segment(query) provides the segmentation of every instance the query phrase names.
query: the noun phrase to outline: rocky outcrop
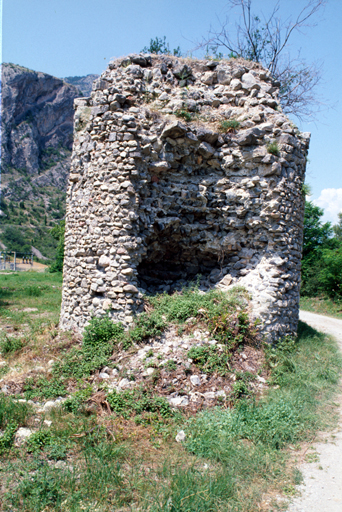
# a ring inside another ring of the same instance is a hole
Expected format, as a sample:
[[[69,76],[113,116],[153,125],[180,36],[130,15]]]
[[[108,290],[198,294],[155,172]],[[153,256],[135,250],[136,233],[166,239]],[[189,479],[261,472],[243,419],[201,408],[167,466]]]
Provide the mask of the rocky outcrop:
[[[234,59],[222,62],[171,58],[166,56],[134,55],[113,62],[94,84],[91,98],[76,100],[75,137],[67,200],[64,277],[61,327],[81,330],[93,315],[99,316],[109,312],[113,319],[130,325],[135,314],[143,309],[143,292],[170,291],[197,277],[203,290],[214,285],[224,289],[241,283],[251,292],[255,317],[261,320],[261,330],[270,341],[297,331],[304,201],[302,194],[309,134],[301,134],[282,112],[278,99],[278,89],[267,72],[255,63]]]

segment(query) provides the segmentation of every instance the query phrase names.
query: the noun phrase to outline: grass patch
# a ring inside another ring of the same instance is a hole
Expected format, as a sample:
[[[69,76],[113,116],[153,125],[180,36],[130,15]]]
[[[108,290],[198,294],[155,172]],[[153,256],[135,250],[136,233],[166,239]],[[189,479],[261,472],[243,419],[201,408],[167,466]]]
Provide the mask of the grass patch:
[[[0,351],[1,355],[5,357],[19,351],[23,348],[24,344],[22,340],[17,338],[11,337],[4,335],[0,341]]]
[[[230,445],[247,439],[255,444],[260,444],[272,450],[310,438],[317,430],[328,426],[326,414],[327,403],[336,389],[342,366],[341,356],[335,342],[300,322],[298,340],[287,339],[277,347],[269,347],[266,353],[268,364],[272,370],[271,381],[277,388],[271,388],[266,396],[258,402],[243,400],[232,410],[224,410],[219,408],[201,413],[189,422],[189,438],[188,449],[199,456],[214,457],[218,460]]]
[[[323,315],[342,319],[342,301],[333,301],[331,298],[323,297],[300,297],[300,308],[306,311],[309,311]]]
[[[230,353],[226,347],[218,349],[218,347],[214,346],[206,346],[195,346],[190,349],[188,353],[188,357],[193,360],[194,364],[198,366],[202,371],[209,374],[217,372],[218,374],[222,376],[228,373],[229,369],[229,361],[231,357]]]
[[[0,429],[6,428],[9,424],[14,423],[18,426],[25,426],[32,412],[31,408],[28,404],[24,403],[20,403],[15,401],[10,397],[6,396],[2,393],[0,393]]]
[[[23,388],[25,398],[30,400],[35,399],[53,399],[57,398],[61,396],[65,396],[67,392],[66,390],[65,381],[63,378],[53,377],[49,379],[44,376],[36,378],[31,377],[26,379]]]
[[[313,440],[317,431],[332,426],[335,415],[332,401],[341,371],[341,357],[335,342],[300,322],[298,339],[287,338],[276,347],[265,346],[270,389],[257,399],[251,393],[253,374],[236,372],[230,409],[227,404],[197,413],[174,413],[166,399],[155,394],[152,376],[147,378],[144,386],[119,392],[106,390],[106,383],[99,386],[90,374],[107,364],[114,366],[113,352],[159,335],[171,324],[188,334],[199,326],[207,331],[217,344],[194,347],[187,353],[202,372],[224,374],[234,352],[244,345],[260,344],[255,334],[256,326],[250,324],[246,315],[248,295],[240,289],[229,295],[214,291],[202,296],[194,286],[172,296],[160,295],[148,298],[147,310],[128,333],[105,317],[91,322],[85,333],[82,346],[72,346],[72,340],[55,352],[57,362],[51,375],[33,377],[25,382],[25,396],[36,398],[53,398],[65,394],[67,384],[71,382],[75,390],[59,409],[50,412],[51,426],[33,420],[31,408],[0,393],[0,429],[4,434],[0,443],[0,471],[2,483],[0,510],[18,512],[66,511],[75,512],[88,511],[137,510],[153,512],[260,512],[266,493],[292,495],[301,475],[289,465],[289,447]],[[50,312],[57,317],[60,294],[60,277],[54,274],[28,275],[26,283],[21,276],[10,276],[4,282],[3,305],[0,309],[0,320],[17,327],[20,320],[27,323],[32,332],[39,332],[33,312],[21,313],[18,308],[35,307],[43,315]],[[28,426],[35,431],[26,444],[13,449],[13,439],[18,426]],[[59,337],[51,339],[51,332],[45,331],[39,335],[40,350],[43,354]],[[41,287],[41,296],[23,296],[20,291],[30,286]],[[101,395],[102,414],[90,407],[96,394]],[[185,443],[176,443],[174,439],[180,429],[187,433]],[[170,358],[166,364],[172,372],[177,368],[176,362]],[[11,357],[20,359],[22,352],[9,352]],[[153,349],[146,353],[146,359],[153,357]],[[22,353],[32,348],[29,342]],[[111,410],[102,405],[107,402]]]
[[[0,393],[0,430],[2,430],[2,434],[0,437],[0,456],[9,451],[13,443],[15,434],[18,428],[27,424],[27,422],[32,412],[30,407],[27,404],[15,402],[11,397],[7,397],[2,393]]]
[[[119,393],[115,391],[112,392],[107,395],[107,400],[112,410],[127,420],[132,415],[139,415],[139,422],[141,419],[141,415],[146,412],[149,413],[156,413],[156,419],[159,415],[163,418],[172,417],[172,412],[170,406],[166,399],[162,397],[154,396],[151,390],[142,388],[138,389],[124,391]]]
[[[14,272],[0,275],[0,321],[12,324],[15,330],[21,330],[23,324],[27,324],[32,332],[38,332],[45,326],[58,323],[61,298],[62,274],[58,273],[53,274],[36,272]]]
[[[274,142],[272,142],[267,145],[267,149],[268,153],[269,153],[275,156],[279,156],[280,154],[280,152],[278,144],[275,140]]]

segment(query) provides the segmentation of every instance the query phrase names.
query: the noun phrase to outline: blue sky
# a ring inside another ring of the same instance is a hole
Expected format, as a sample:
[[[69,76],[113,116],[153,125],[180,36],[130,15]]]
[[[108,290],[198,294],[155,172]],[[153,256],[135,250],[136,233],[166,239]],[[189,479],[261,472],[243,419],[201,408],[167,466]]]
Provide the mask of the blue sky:
[[[153,38],[166,36],[172,49],[179,45],[183,52],[191,51],[201,37],[207,33],[210,25],[218,27],[218,19],[222,19],[227,12],[227,1],[223,0],[3,0],[3,24],[2,37],[4,62],[11,62],[60,77],[103,72],[111,58],[139,51]],[[328,0],[324,9],[315,19],[318,24],[293,37],[290,50],[294,55],[301,48],[301,55],[309,62],[316,61],[322,65],[324,76],[318,92],[323,99],[323,110],[314,122],[296,122],[302,131],[311,131],[312,135],[307,173],[307,181],[311,186],[315,202],[325,209],[325,220],[336,222],[338,212],[342,210],[342,175],[340,150],[342,146],[342,116],[340,96],[342,80],[342,0]],[[280,11],[284,19],[299,12],[308,0],[280,0]],[[277,4],[276,0],[253,0],[254,11],[267,13]]]

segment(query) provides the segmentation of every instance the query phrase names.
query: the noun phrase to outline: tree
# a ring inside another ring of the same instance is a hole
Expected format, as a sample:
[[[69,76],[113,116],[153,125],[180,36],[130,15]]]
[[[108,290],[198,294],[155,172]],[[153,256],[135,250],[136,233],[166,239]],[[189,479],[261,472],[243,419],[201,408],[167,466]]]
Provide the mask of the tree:
[[[279,84],[279,98],[284,112],[288,114],[294,114],[299,118],[309,117],[318,110],[319,104],[314,90],[321,80],[321,68],[314,64],[307,64],[300,56],[292,57],[286,52],[291,36],[297,31],[309,26],[309,22],[325,4],[325,0],[309,0],[296,17],[282,21],[279,15],[279,1],[268,16],[259,15],[252,12],[252,0],[229,0],[228,5],[231,11],[238,8],[241,16],[232,31],[228,16],[220,25],[219,30],[210,29],[207,37],[203,39],[198,48],[205,47],[216,55],[222,56],[222,53],[218,53],[220,49],[227,52],[229,57],[240,57],[260,63],[270,72],[272,76]]]
[[[337,224],[333,226],[333,230],[336,238],[342,241],[342,213],[341,211],[338,215],[339,220]]]
[[[303,260],[309,260],[311,261],[317,259],[322,254],[322,250],[327,247],[331,247],[332,241],[331,237],[333,233],[330,222],[322,223],[321,218],[324,214],[324,210],[315,205],[310,201],[306,201],[305,206],[304,222],[303,245]]]
[[[181,55],[181,51],[179,46],[171,52],[169,47],[169,43],[166,42],[166,36],[163,37],[165,38],[160,38],[156,37],[155,39],[151,39],[149,47],[145,46],[141,51],[143,53],[161,54],[178,56],[179,58]]]
[[[51,236],[58,241],[55,258],[54,262],[51,265],[49,269],[50,272],[63,272],[64,254],[64,247],[65,225],[65,221],[63,220],[57,225],[52,228],[50,232]]]
[[[323,290],[327,293],[327,295],[336,300],[342,300],[342,246],[333,250],[327,249],[323,251],[322,260],[323,264],[320,273],[320,281],[322,285]]]
[[[339,293],[340,288],[337,286],[339,277],[341,273],[337,273],[338,265],[333,264],[334,258],[341,262],[341,249],[340,244],[336,238],[333,238],[333,231],[330,222],[322,223],[321,219],[325,211],[309,201],[306,201],[305,207],[304,224],[303,249],[302,266],[302,282],[301,291],[302,295],[311,296],[316,296],[321,293],[331,296],[336,295],[336,289]]]

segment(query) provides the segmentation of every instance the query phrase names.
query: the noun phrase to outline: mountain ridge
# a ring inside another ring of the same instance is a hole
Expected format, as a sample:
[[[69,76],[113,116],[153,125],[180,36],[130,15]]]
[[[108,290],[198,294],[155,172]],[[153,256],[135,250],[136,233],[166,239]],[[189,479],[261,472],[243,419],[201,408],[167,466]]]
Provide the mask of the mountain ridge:
[[[10,63],[3,63],[1,76],[2,88],[1,115],[1,194],[0,241],[10,248],[14,234],[20,244],[35,246],[44,256],[53,257],[57,241],[52,239],[48,242],[50,229],[65,216],[65,195],[70,167],[70,158],[73,139],[73,100],[88,91],[93,79],[96,75],[88,75],[84,77],[69,77],[65,80],[45,73]],[[18,240],[21,233],[22,243]]]

